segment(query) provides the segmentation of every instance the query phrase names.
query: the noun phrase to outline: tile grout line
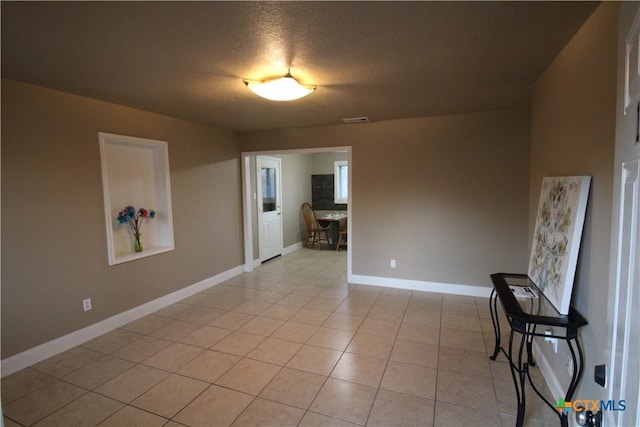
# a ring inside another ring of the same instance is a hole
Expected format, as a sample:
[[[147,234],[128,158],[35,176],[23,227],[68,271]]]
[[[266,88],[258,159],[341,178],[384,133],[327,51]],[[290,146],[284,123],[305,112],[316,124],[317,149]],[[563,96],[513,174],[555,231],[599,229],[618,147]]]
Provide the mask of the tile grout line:
[[[400,325],[397,330],[394,339],[392,347],[390,351],[389,355],[386,360],[382,375],[380,378],[372,403],[365,421],[365,426],[366,426],[373,411],[374,406],[379,393],[382,387],[382,382],[387,369],[400,332],[404,318],[408,309],[409,303],[413,294],[413,291],[410,291],[410,295],[400,320]]]
[[[367,311],[367,313],[363,316],[363,320],[355,331],[353,331],[353,335],[345,347],[345,349],[341,351],[341,354],[337,361],[334,364],[329,373],[325,378],[308,407],[305,413],[310,412],[334,419],[337,419],[343,421],[349,422],[351,421],[311,411],[311,409],[323,388],[324,388],[328,381],[331,377],[331,375],[342,358],[347,351],[346,351],[350,344],[352,343],[367,317],[371,310],[371,306]],[[346,299],[350,297],[357,288],[356,287],[348,292],[347,296],[343,298],[340,305],[345,302]],[[333,310],[332,314],[336,313],[338,306]],[[302,422],[302,418],[298,424],[298,425]],[[348,282],[346,286],[349,286]],[[346,314],[344,313],[338,313],[341,314]],[[328,320],[329,316],[325,321]]]
[[[288,406],[296,409],[300,409],[300,408],[280,402],[273,401],[269,399],[259,396],[275,379],[286,367],[286,366],[293,358],[304,345],[311,339],[313,335],[307,339],[304,343],[301,343],[300,349],[289,358],[282,366],[276,365],[280,367],[279,371],[275,374],[263,388],[256,394],[252,400],[238,415],[233,421],[230,425],[231,425],[237,421],[258,398],[270,401],[278,404]],[[311,407],[317,396],[329,377],[327,376],[323,384],[318,390],[308,406],[304,411],[303,416],[297,424],[300,424]],[[311,302],[310,301],[304,305],[297,310],[287,321],[291,321],[291,319]],[[278,301],[286,298],[290,295],[298,295],[293,293],[295,292],[291,290],[288,294]],[[283,324],[271,333],[267,338],[271,337],[276,331],[280,329],[284,324]],[[248,358],[251,360],[248,356],[249,352],[239,361],[236,364],[241,362],[244,359]],[[291,369],[296,369],[294,368],[288,368]],[[302,372],[308,372],[306,371],[301,371]],[[331,313],[335,312],[335,310]]]

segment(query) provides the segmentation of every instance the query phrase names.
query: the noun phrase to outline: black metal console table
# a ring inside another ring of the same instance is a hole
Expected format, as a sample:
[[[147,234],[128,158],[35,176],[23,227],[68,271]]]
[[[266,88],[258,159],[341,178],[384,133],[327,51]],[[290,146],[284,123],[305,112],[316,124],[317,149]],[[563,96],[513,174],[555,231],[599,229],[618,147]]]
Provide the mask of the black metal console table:
[[[525,387],[527,379],[536,393],[558,416],[562,427],[568,427],[568,417],[565,411],[558,411],[553,404],[546,399],[532,381],[529,371],[529,366],[534,366],[535,362],[532,353],[533,338],[537,336],[558,339],[566,341],[573,361],[573,375],[564,399],[569,402],[572,398],[583,372],[584,356],[578,337],[578,329],[588,323],[586,319],[571,307],[568,315],[561,315],[527,276],[523,274],[496,273],[490,276],[494,286],[490,298],[490,308],[495,336],[495,345],[493,355],[489,358],[495,361],[500,351],[507,357],[515,386],[518,404],[516,427],[522,427],[526,408]],[[497,307],[497,300],[500,300],[510,327],[509,344],[506,350],[501,345],[501,335]],[[513,286],[522,288],[530,287],[538,298],[517,299],[512,290]],[[516,332],[521,334],[519,345],[517,341]],[[546,329],[554,331],[551,335],[545,333]],[[514,344],[519,348],[514,355]]]

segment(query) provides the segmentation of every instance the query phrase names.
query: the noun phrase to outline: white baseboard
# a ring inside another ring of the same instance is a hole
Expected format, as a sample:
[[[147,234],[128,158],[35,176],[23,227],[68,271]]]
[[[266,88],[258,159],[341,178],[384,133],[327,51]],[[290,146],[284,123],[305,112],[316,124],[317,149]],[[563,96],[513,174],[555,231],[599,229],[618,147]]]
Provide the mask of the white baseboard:
[[[404,279],[358,275],[353,274],[348,277],[349,283],[358,284],[389,287],[394,288],[451,294],[478,297],[489,297],[491,292],[492,287],[486,287],[469,285],[433,282]]]
[[[290,254],[298,250],[303,248],[302,242],[298,242],[298,243],[291,245],[283,249],[283,256]]]
[[[2,377],[18,371],[48,358],[82,344],[129,323],[200,292],[225,281],[242,273],[244,267],[238,266],[179,290],[126,311],[84,328],[37,346],[18,354],[2,360],[0,370]]]

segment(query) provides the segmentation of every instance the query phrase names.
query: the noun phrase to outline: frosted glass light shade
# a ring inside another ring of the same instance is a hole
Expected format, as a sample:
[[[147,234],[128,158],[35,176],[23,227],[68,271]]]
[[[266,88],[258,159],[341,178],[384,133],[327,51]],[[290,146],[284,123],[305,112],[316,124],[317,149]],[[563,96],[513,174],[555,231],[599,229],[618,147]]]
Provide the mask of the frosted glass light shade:
[[[258,95],[269,100],[280,101],[288,101],[301,98],[311,93],[315,90],[316,86],[302,86],[289,72],[285,76],[275,79],[263,81],[253,81],[245,80],[244,82],[248,88]]]

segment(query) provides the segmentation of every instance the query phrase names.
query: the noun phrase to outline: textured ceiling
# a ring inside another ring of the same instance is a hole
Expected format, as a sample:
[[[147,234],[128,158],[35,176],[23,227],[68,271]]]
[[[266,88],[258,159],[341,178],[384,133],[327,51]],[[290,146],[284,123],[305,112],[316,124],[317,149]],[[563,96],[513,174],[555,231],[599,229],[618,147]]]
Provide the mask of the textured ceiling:
[[[533,82],[598,6],[595,2],[5,2],[1,3],[2,77],[240,131],[337,124],[347,117],[367,116],[373,121],[529,106]],[[290,102],[271,102],[257,97],[246,88],[241,79],[261,79],[285,74],[287,69],[303,83],[317,85],[317,90],[306,98]]]

